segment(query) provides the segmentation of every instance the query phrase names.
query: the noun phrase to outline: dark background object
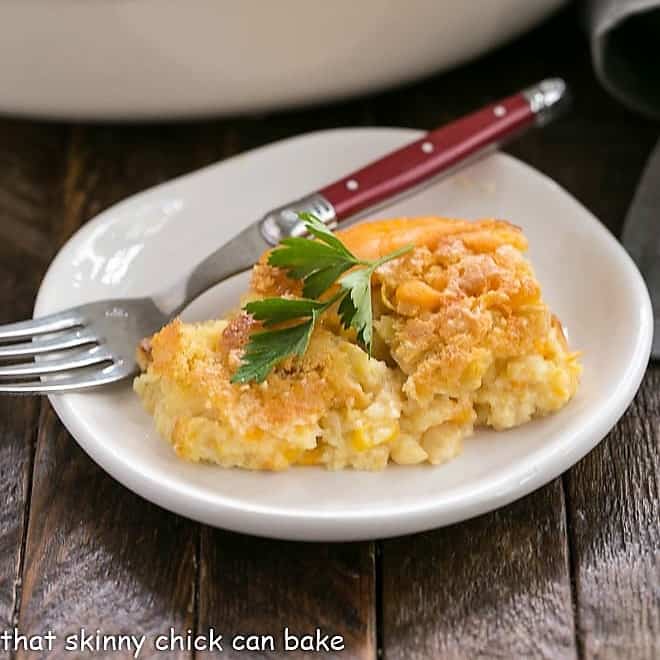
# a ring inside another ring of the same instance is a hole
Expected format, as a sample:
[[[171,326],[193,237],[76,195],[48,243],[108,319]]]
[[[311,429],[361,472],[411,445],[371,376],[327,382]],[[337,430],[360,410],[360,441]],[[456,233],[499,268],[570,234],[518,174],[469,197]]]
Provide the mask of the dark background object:
[[[616,97],[630,107],[649,116],[660,118],[660,83],[658,45],[660,41],[660,0],[585,0],[585,14],[596,74],[608,90]]]
[[[660,359],[660,141],[656,146],[647,163],[626,218],[622,234],[622,241],[626,249],[636,262],[646,282],[653,306],[655,323],[651,359]]]
[[[205,527],[170,514],[134,496],[95,466],[63,429],[46,400],[0,398],[0,629],[18,624],[26,633],[40,633],[52,628],[60,637],[81,627],[156,635],[172,626],[202,631],[211,625],[227,634],[242,632],[278,633],[285,624],[299,632],[312,632],[316,625],[345,636],[347,649],[339,658],[376,658],[380,649],[388,660],[425,660],[438,657],[660,658],[660,504],[660,365],[650,366],[634,404],[604,442],[566,474],[521,501],[496,512],[448,528],[378,543],[298,544],[256,539]],[[109,205],[138,190],[266,142],[317,129],[353,125],[398,125],[429,129],[546,76],[562,75],[572,87],[575,101],[569,115],[544,129],[529,133],[506,149],[551,176],[618,233],[649,151],[657,139],[659,125],[629,112],[604,92],[592,72],[588,43],[570,9],[520,40],[468,66],[409,87],[340,105],[260,118],[155,126],[83,126],[0,120],[0,323],[28,316],[39,281],[57,248],[83,223]],[[247,652],[223,657],[249,658]]]

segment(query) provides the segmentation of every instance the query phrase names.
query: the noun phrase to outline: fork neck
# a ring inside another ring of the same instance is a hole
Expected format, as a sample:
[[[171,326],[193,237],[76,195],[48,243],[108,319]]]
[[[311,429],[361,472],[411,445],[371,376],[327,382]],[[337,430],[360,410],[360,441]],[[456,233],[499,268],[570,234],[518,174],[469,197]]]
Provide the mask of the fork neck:
[[[153,301],[164,315],[171,318],[181,313],[185,307],[202,294],[214,286],[233,276],[250,269],[258,260],[265,250],[271,247],[262,236],[259,223],[255,223],[245,229],[207,257],[185,276],[172,285],[152,297]]]

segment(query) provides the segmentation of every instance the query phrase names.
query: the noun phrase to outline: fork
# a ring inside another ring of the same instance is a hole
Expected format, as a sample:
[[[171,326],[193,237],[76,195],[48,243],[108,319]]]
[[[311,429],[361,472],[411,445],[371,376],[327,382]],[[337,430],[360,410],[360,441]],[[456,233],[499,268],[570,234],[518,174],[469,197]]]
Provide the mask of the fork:
[[[106,300],[85,304],[29,321],[0,325],[0,394],[54,394],[84,390],[122,380],[138,372],[136,353],[139,343],[181,312],[190,302],[212,286],[251,267],[264,251],[276,245],[285,237],[304,235],[305,227],[298,214],[302,212],[312,213],[332,229],[341,222],[417,189],[421,186],[466,164],[533,125],[542,125],[555,116],[567,97],[565,83],[560,79],[548,79],[428,133],[421,138],[302,198],[273,210],[243,230],[195,267],[187,276],[173,286],[151,297]]]

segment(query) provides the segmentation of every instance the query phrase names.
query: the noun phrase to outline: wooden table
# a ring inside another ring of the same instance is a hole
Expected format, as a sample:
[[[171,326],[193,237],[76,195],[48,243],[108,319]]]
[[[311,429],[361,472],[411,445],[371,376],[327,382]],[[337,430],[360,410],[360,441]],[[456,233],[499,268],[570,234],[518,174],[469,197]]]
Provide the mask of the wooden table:
[[[633,405],[606,439],[573,469],[527,498],[499,511],[446,529],[381,542],[338,545],[289,543],[252,538],[205,527],[159,509],[137,497],[107,476],[82,452],[62,426],[45,399],[0,399],[0,628],[37,634],[52,630],[60,637],[83,626],[108,632],[140,632],[152,637],[173,626],[178,630],[267,633],[277,634],[286,624],[299,633],[319,627],[345,637],[346,650],[337,657],[402,659],[498,657],[595,658],[660,658],[660,542],[659,519],[660,367],[651,365]],[[601,90],[592,74],[586,42],[569,10],[518,41],[470,65],[402,89],[326,107],[259,117],[167,125],[71,125],[0,119],[0,321],[29,316],[39,282],[59,246],[86,221],[111,204],[146,187],[267,142],[318,129],[354,125],[387,125],[431,128],[548,75],[563,75],[573,87],[575,100],[571,114],[545,130],[530,133],[506,149],[556,179],[617,234],[650,149],[658,137],[658,125],[628,112]],[[210,657],[202,652],[156,653],[146,647],[139,657]],[[224,657],[271,657],[278,654],[233,653],[225,647]],[[79,657],[59,651],[51,657]]]

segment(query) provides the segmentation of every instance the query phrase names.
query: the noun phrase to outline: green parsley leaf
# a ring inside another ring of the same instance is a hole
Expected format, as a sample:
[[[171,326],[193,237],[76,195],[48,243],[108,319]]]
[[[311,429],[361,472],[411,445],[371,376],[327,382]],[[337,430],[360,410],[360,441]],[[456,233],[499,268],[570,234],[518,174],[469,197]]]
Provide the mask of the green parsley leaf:
[[[301,356],[305,354],[316,320],[317,312],[313,311],[311,320],[284,329],[256,332],[251,335],[243,356],[241,365],[231,379],[231,383],[263,382],[274,367],[285,358],[292,355]]]
[[[356,330],[356,337],[359,344],[371,355],[372,322],[371,283],[372,267],[353,271],[342,277],[339,282],[340,286],[349,293],[339,306],[340,317],[345,328],[352,327]],[[350,304],[343,302],[350,299]]]
[[[287,238],[269,255],[269,264],[286,270],[291,278],[302,280],[304,298],[268,298],[247,303],[244,309],[267,328],[284,322],[306,319],[295,325],[279,329],[256,332],[251,335],[242,358],[242,364],[231,379],[232,383],[262,382],[276,365],[287,357],[304,355],[319,316],[337,302],[340,320],[344,328],[353,328],[356,332],[357,341],[371,356],[372,330],[371,277],[379,266],[408,252],[413,246],[404,247],[375,261],[364,261],[357,258],[343,244],[320,220],[311,214],[299,214],[313,238],[293,237]],[[319,299],[337,281],[340,290],[328,300]]]
[[[352,260],[356,263],[358,262],[357,258],[351,253],[336,235],[331,232],[327,226],[314,215],[310,213],[304,212],[299,214],[299,218],[305,221],[305,226],[310,233],[321,241],[345,256],[348,260]]]
[[[365,264],[373,271],[382,265],[388,262],[396,259],[413,250],[414,246],[412,245],[406,245],[382,257],[375,261],[370,264]]]
[[[334,283],[341,275],[353,266],[344,262],[340,262],[317,270],[306,277],[303,282],[303,295],[308,298],[318,298],[331,287]]]
[[[325,303],[306,298],[297,299],[281,298],[265,298],[247,303],[243,309],[250,314],[257,320],[263,321],[266,327],[274,325],[278,323],[305,317],[311,317],[315,311],[321,311],[324,307]]]
[[[305,221],[306,228],[317,240],[301,237],[292,237],[282,240],[279,247],[272,251],[268,259],[269,264],[286,270],[289,277],[303,281],[303,295],[308,298],[319,298],[345,272],[360,262],[326,226],[314,215],[307,213],[301,213],[300,218]]]
[[[373,334],[373,320],[371,296],[371,278],[375,270],[380,266],[403,255],[411,250],[413,246],[405,246],[373,262],[366,268],[355,270],[342,277],[339,281],[340,287],[349,293],[341,302],[338,309],[343,328],[353,327],[356,331],[357,342],[371,355],[371,345]]]
[[[292,237],[281,240],[280,246],[271,252],[268,261],[270,265],[286,269],[289,276],[295,279],[303,279],[320,268],[333,265],[341,261],[348,261],[343,255],[339,255],[335,249],[323,243],[300,237]]]

